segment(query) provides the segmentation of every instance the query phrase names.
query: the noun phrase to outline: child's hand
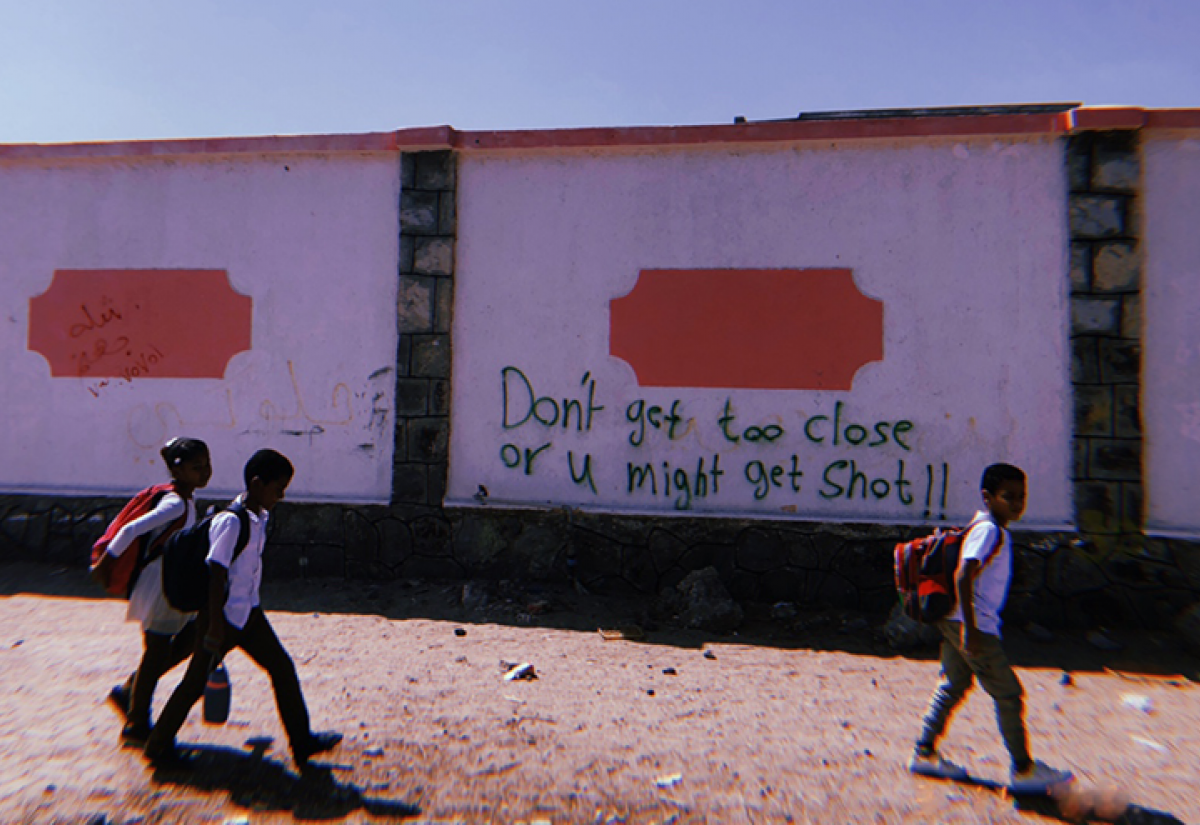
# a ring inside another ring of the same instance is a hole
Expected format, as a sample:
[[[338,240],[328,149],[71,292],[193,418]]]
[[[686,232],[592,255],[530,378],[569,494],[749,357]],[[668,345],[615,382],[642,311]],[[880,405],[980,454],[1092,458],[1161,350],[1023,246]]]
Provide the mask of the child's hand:
[[[969,655],[974,655],[978,654],[981,641],[982,643],[981,635],[977,629],[964,624],[962,632],[962,643],[963,651]]]

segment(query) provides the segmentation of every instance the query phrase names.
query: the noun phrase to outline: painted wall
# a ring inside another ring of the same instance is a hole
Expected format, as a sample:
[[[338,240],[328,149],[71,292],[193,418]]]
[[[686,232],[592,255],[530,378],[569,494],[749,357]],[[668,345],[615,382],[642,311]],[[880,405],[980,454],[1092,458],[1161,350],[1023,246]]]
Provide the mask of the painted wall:
[[[207,494],[218,497],[242,489],[241,466],[254,449],[271,446],[292,457],[298,471],[288,496],[300,500],[386,502],[390,497],[395,377],[399,162],[394,152],[369,155],[244,155],[232,157],[10,161],[0,165],[0,351],[4,391],[0,412],[0,491],[126,494],[165,475],[157,450],[168,437],[183,433],[208,441],[216,470]],[[148,271],[205,270],[226,276],[229,289],[249,298],[248,345],[225,328],[236,297],[222,303],[191,283],[164,298],[129,286]],[[189,377],[178,356],[213,344],[195,342],[197,328],[228,339],[230,356],[208,377]],[[67,270],[118,273],[111,286],[77,293],[64,286]],[[66,375],[30,346],[42,336],[68,348]],[[31,331],[31,300],[55,305]]]
[[[454,370],[448,504],[572,505],[610,512],[737,514],[900,523],[965,519],[978,505],[978,472],[990,461],[1011,460],[1031,473],[1029,527],[1061,527],[1070,523],[1070,396],[1066,351],[1066,184],[1061,144],[1048,137],[783,145],[770,148],[665,148],[649,151],[467,153],[461,157],[454,327]],[[841,359],[834,351],[875,335],[882,339],[881,358],[866,354],[848,386],[802,378],[735,381],[727,364],[701,373],[724,377],[699,381],[683,367],[689,348],[712,362],[728,344],[751,373],[766,365]],[[782,306],[765,291],[757,301],[772,327],[762,336],[746,318],[747,294],[776,270],[785,270],[794,295],[814,294]],[[679,381],[646,378],[654,347],[668,348]],[[831,286],[813,286],[814,270],[843,272],[861,295],[856,301]],[[785,321],[790,312],[801,326],[825,323],[821,334],[800,345]],[[664,270],[676,281],[665,292],[655,285]]]
[[[1145,244],[1144,414],[1148,511],[1147,530],[1154,534],[1200,536],[1200,410],[1200,263],[1200,232],[1196,231],[1200,210],[1200,139],[1192,133],[1159,133],[1144,144]]]

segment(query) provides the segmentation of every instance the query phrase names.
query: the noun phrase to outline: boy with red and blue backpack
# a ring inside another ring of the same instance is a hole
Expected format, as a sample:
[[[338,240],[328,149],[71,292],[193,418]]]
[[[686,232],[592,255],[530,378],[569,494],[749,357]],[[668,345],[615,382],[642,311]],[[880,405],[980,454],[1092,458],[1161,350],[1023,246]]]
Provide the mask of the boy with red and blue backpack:
[[[1024,718],[1023,689],[1001,646],[1001,612],[1008,594],[1012,574],[1013,550],[1007,524],[1020,518],[1026,506],[1026,477],[1022,470],[1010,464],[997,463],[985,468],[980,485],[985,509],[978,512],[966,530],[954,579],[956,603],[950,614],[936,625],[942,633],[941,658],[942,680],[932,698],[908,768],[913,774],[953,779],[967,779],[967,770],[941,757],[936,746],[949,723],[951,715],[977,679],[994,701],[1001,734],[1012,761],[1010,790],[1016,793],[1040,793],[1073,778],[1071,773],[1053,768],[1030,757]]]

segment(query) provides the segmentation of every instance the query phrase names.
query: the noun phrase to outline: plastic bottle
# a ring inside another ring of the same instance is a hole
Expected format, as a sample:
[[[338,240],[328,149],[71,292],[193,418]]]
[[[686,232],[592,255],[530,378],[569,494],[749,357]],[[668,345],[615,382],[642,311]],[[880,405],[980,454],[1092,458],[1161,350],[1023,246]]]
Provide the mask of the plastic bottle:
[[[203,719],[206,724],[217,725],[224,725],[228,719],[231,705],[231,687],[228,672],[222,662],[210,672],[205,689],[204,696]]]

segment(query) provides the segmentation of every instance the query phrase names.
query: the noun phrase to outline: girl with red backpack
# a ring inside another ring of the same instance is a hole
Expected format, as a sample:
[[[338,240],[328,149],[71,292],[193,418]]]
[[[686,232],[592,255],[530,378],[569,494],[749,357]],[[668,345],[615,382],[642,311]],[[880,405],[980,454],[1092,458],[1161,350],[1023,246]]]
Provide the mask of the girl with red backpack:
[[[113,688],[108,698],[126,718],[122,739],[126,744],[142,747],[150,732],[150,714],[154,690],[161,676],[191,655],[195,644],[194,613],[182,613],[169,606],[163,594],[159,547],[172,533],[196,523],[195,490],[205,487],[213,474],[208,446],[199,439],[173,438],[159,451],[173,479],[169,485],[158,485],[140,493],[133,501],[141,500],[139,508],[126,507],[93,550],[99,552],[92,569],[111,592],[125,592],[129,598],[127,620],[140,622],[143,631],[144,653],[137,670],[124,684]],[[135,516],[121,523],[126,514]]]

